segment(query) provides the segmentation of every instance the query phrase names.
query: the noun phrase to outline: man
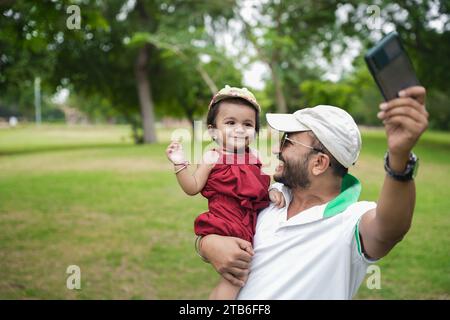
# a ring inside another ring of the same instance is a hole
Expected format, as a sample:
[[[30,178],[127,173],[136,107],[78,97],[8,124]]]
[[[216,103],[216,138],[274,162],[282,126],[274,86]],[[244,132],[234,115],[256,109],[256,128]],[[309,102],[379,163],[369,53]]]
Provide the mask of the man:
[[[251,244],[241,239],[210,235],[199,240],[199,253],[214,266],[216,270],[231,282],[243,286],[237,299],[352,299],[364,278],[368,264],[385,256],[404,236],[410,228],[415,202],[414,172],[417,167],[417,158],[411,151],[428,124],[428,114],[425,108],[425,89],[421,87],[410,87],[400,92],[399,97],[381,105],[378,117],[382,120],[386,130],[388,150],[385,157],[386,176],[377,202],[357,201],[361,188],[358,180],[347,173],[349,167],[357,160],[361,146],[361,138],[358,128],[350,115],[341,109],[330,106],[320,106],[300,110],[292,114],[267,114],[268,125],[284,133],[279,149],[273,150],[279,156],[280,162],[273,179],[278,182],[274,187],[282,191],[287,205],[280,209],[273,203],[259,214],[253,246],[254,251],[250,250]],[[241,281],[247,274],[249,278],[245,284]]]

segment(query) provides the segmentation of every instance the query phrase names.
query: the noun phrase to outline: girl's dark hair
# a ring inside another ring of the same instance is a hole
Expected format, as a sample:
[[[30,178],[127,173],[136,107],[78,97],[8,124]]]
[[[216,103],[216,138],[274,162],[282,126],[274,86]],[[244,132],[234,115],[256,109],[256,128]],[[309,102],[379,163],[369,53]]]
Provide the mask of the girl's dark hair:
[[[259,110],[249,102],[242,98],[235,97],[231,98],[226,98],[212,105],[208,112],[207,117],[207,126],[212,125],[210,126],[216,127],[216,118],[220,108],[221,103],[226,101],[227,102],[240,105],[245,105],[250,107],[254,109],[256,114],[255,125],[255,131],[258,135],[260,127],[259,113]]]

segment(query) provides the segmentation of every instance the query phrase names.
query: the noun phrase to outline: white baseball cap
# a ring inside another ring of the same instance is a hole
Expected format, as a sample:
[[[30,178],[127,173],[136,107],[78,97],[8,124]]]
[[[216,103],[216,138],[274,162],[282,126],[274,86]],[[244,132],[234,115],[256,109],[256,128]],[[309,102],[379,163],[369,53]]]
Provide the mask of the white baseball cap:
[[[335,158],[339,163],[348,168],[355,163],[358,158],[362,144],[360,132],[355,122],[349,113],[342,109],[337,107],[326,105],[319,105],[312,108],[305,108],[297,111],[292,114],[266,114],[266,118],[268,123],[273,129],[284,132],[291,132],[312,131],[318,139]]]

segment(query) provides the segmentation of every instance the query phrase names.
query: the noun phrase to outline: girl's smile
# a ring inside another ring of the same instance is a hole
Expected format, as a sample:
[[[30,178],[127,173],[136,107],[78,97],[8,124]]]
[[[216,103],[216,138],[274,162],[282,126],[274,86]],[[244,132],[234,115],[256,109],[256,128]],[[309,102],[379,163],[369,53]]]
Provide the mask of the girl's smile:
[[[215,128],[210,128],[213,137],[215,137],[216,142],[225,150],[231,152],[235,152],[246,148],[255,137],[256,111],[252,107],[242,104],[231,103],[225,101],[220,104],[220,109],[217,115]]]

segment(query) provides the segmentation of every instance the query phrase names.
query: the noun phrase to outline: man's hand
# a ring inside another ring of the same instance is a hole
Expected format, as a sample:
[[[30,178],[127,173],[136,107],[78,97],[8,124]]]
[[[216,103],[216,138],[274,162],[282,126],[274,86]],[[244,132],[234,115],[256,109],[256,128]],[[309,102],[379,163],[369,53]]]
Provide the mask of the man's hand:
[[[401,172],[403,171],[408,160],[409,154],[421,135],[426,129],[428,125],[428,113],[425,107],[425,101],[426,91],[424,87],[418,86],[406,88],[399,93],[400,97],[381,104],[380,107],[381,111],[378,114],[378,118],[382,120],[385,126],[386,131],[390,160],[394,162],[390,164],[392,169]],[[395,163],[398,158],[400,164]]]
[[[250,264],[253,254],[254,254],[251,243],[248,242],[239,238],[215,235],[207,235],[200,240],[200,254],[207,259],[220,274],[234,285],[244,287],[244,280],[248,276]]]

